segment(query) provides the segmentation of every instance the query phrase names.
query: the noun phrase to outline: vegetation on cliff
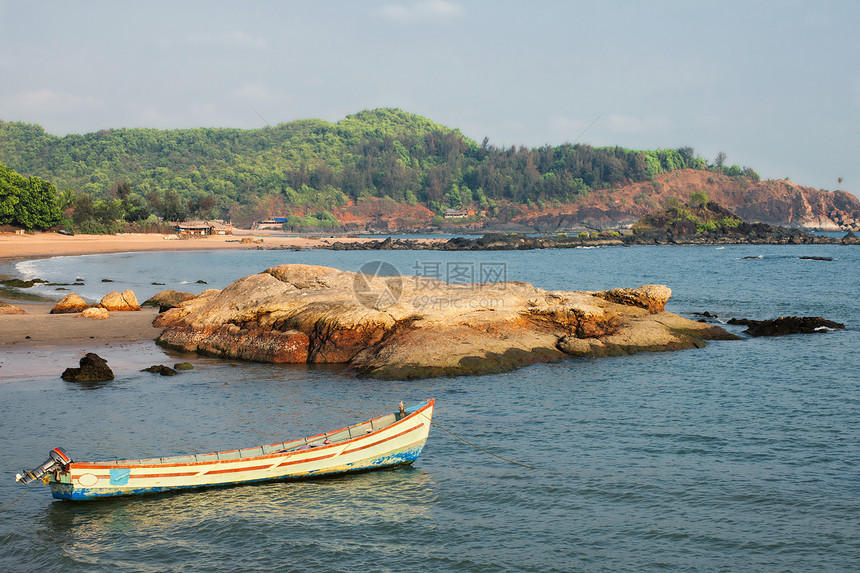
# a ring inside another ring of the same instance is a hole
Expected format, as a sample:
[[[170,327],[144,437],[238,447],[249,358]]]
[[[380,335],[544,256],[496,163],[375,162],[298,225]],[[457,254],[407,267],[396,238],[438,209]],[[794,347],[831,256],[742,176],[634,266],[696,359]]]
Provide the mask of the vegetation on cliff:
[[[596,148],[582,144],[502,148],[469,140],[457,130],[438,125],[425,118],[394,109],[363,111],[335,123],[318,120],[303,120],[255,130],[203,128],[178,130],[117,129],[82,135],[52,136],[37,125],[0,121],[0,160],[20,171],[49,179],[63,190],[57,201],[70,207],[70,222],[80,228],[115,230],[115,222],[142,224],[160,217],[167,221],[198,217],[231,219],[240,226],[273,215],[295,215],[292,227],[329,228],[331,221],[361,209],[363,202],[378,210],[380,204],[421,205],[440,216],[445,208],[483,210],[489,217],[505,220],[510,205],[542,205],[579,202],[593,192],[651,180],[657,175],[681,169],[710,170],[734,177],[759,179],[753,169],[724,165],[722,156],[713,165],[696,156],[693,148],[641,151],[615,147]]]
[[[718,204],[708,200],[707,192],[701,191],[691,195],[690,201],[686,204],[676,199],[668,199],[664,208],[650,213],[640,218],[633,226],[634,233],[638,234],[657,229],[665,230],[678,235],[693,235],[711,232],[727,233],[743,224],[743,220],[735,214]]]

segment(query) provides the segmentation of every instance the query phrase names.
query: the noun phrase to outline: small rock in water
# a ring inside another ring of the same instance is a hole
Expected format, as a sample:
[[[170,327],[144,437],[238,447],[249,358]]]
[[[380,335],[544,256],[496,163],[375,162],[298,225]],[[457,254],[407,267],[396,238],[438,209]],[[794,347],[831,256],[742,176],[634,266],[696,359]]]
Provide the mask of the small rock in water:
[[[179,373],[175,370],[163,365],[154,365],[141,371],[146,372],[157,373],[163,376],[173,376]]]
[[[174,365],[174,369],[177,370],[190,370],[194,368],[193,364],[186,362],[182,362],[184,363],[178,363]]]
[[[80,382],[106,381],[115,379],[112,371],[108,366],[106,360],[94,353],[87,353],[79,362],[79,368],[67,368],[61,375],[62,379],[69,381]]]
[[[748,326],[744,333],[754,336],[772,336],[801,333],[812,333],[835,329],[844,329],[846,325],[818,317],[800,317],[790,316],[769,320],[731,319],[727,324]]]
[[[704,311],[706,312],[695,312],[691,314],[694,316],[698,316],[706,318],[711,318],[715,319],[719,316],[708,311]]]

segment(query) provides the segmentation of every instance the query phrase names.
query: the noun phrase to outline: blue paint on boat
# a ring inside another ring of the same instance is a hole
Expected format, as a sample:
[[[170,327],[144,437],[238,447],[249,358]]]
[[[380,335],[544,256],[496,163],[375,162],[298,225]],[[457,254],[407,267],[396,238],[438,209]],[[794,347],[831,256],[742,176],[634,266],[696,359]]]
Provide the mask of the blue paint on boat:
[[[125,468],[110,468],[110,485],[127,485],[128,483],[131,472],[131,469]]]

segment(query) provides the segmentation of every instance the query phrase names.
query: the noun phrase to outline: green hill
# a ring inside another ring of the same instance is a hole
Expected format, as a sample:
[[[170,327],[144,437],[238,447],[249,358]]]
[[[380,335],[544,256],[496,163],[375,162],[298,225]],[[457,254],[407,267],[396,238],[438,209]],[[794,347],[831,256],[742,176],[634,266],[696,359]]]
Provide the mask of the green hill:
[[[496,148],[485,139],[480,145],[455,130],[436,124],[426,118],[394,109],[362,111],[335,123],[318,120],[302,120],[254,130],[206,128],[176,130],[120,129],[60,137],[46,133],[39,125],[0,121],[0,161],[16,171],[48,180],[66,192],[66,201],[75,205],[82,200],[105,219],[112,214],[127,221],[145,220],[151,213],[170,220],[191,217],[230,218],[240,224],[272,214],[324,214],[350,203],[377,197],[410,204],[420,203],[439,214],[444,208],[472,206],[494,214],[500,204],[557,201],[571,204],[590,192],[653,178],[657,174],[683,168],[705,169],[710,167],[688,147],[672,150],[638,151],[617,147],[599,148],[583,145]]]

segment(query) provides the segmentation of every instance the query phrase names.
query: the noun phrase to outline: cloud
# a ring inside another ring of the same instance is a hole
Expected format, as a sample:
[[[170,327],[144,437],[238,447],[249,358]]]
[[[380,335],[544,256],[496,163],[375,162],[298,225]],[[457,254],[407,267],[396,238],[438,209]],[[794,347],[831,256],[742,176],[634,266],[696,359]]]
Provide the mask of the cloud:
[[[250,35],[242,30],[235,30],[214,34],[202,34],[192,35],[178,40],[171,38],[161,38],[157,41],[157,45],[163,48],[171,48],[177,45],[185,45],[193,47],[243,49],[263,50],[267,45],[264,39]]]
[[[607,118],[606,122],[607,128],[611,131],[621,133],[636,133],[660,129],[667,127],[669,123],[667,119],[663,117],[650,117],[642,118],[617,114],[610,114]]]
[[[583,131],[588,126],[588,122],[584,120],[575,118],[571,118],[559,115],[554,115],[549,120],[549,129],[554,134],[565,135],[574,137]]]
[[[456,19],[465,15],[465,10],[461,5],[443,0],[427,0],[409,4],[390,4],[383,7],[378,13],[384,19],[397,23],[408,23],[430,21],[440,21]]]
[[[275,95],[266,88],[266,86],[258,82],[244,84],[238,89],[230,93],[230,96],[236,99],[260,102],[274,100]]]
[[[3,114],[8,115],[10,111],[14,113],[34,114],[73,113],[103,108],[103,102],[90,95],[84,96],[45,88],[11,95],[0,100],[0,109],[4,110]]]

